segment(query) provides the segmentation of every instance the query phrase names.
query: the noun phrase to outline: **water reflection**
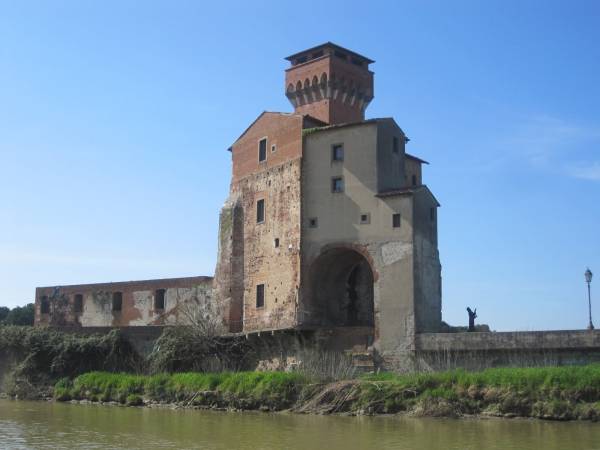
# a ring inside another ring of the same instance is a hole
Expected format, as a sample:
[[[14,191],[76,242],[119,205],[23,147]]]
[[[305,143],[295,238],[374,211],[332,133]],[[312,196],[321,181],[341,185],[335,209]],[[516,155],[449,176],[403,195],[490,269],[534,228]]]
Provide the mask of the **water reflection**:
[[[397,417],[349,417],[251,413],[228,413],[159,409],[107,407],[96,405],[79,405],[33,402],[17,402],[0,400],[0,447],[14,449],[60,449],[73,447],[96,449],[154,449],[185,448],[214,449],[315,449],[338,450],[364,449],[451,450],[510,449],[583,450],[600,449],[600,424],[543,422],[531,420],[467,420],[421,419]]]

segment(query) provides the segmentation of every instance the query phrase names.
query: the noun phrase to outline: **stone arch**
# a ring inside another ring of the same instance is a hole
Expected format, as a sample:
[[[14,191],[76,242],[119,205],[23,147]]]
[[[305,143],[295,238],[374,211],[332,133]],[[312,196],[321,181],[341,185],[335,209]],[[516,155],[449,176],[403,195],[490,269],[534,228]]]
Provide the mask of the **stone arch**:
[[[321,78],[320,76],[320,81],[321,85],[326,85],[327,83],[327,75],[326,73],[322,73]]]
[[[287,88],[287,93],[290,93],[294,91],[294,85],[291,83],[290,83]]]
[[[313,315],[319,317],[321,323],[332,326],[374,326],[374,284],[375,278],[371,263],[362,253],[347,247],[335,247],[324,250],[314,261],[309,269],[310,279],[310,294],[306,305]]]

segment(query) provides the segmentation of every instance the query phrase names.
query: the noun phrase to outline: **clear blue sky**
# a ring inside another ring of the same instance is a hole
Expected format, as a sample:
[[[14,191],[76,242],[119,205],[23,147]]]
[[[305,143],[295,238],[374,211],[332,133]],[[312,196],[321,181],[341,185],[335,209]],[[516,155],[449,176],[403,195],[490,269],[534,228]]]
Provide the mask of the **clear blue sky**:
[[[466,323],[466,305],[478,308],[480,320],[499,330],[582,328],[588,323],[584,271],[587,265],[596,273],[596,323],[600,326],[600,5],[596,1],[342,2],[59,1],[0,1],[0,305],[14,306],[32,301],[35,286],[213,274],[215,262],[218,213],[229,189],[230,154],[225,150],[262,110],[292,110],[284,94],[284,56],[329,40],[375,59],[375,98],[367,112],[368,117],[393,116],[411,139],[407,150],[431,162],[425,169],[425,180],[440,201],[439,235],[443,277],[443,318],[454,325]]]

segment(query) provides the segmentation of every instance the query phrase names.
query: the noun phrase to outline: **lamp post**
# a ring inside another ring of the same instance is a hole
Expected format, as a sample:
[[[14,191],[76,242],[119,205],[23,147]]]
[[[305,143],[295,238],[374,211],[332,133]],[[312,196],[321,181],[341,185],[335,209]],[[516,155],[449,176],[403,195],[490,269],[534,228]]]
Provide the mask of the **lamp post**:
[[[591,305],[591,290],[590,286],[592,279],[593,275],[589,268],[588,267],[585,273],[585,275],[584,273],[588,289],[588,298],[589,318],[589,322],[588,329],[593,331],[594,327],[594,326],[592,322]]]

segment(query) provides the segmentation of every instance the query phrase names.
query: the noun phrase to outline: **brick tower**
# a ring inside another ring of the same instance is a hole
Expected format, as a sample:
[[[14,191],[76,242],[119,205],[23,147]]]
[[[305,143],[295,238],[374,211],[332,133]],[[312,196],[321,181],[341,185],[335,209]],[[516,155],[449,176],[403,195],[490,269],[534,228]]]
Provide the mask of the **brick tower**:
[[[286,95],[294,107],[296,113],[314,117],[328,124],[350,123],[364,121],[364,113],[373,97],[373,73],[369,69],[369,65],[375,61],[329,42],[298,53],[285,58],[293,65],[286,72]]]

